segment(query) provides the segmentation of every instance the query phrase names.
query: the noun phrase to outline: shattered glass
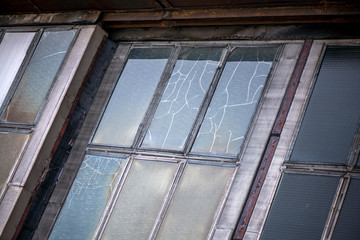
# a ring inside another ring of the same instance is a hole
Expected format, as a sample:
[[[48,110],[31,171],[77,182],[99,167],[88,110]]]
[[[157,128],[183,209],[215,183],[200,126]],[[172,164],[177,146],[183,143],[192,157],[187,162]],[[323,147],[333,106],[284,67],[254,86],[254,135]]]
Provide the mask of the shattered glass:
[[[136,48],[131,51],[126,64],[108,104],[94,137],[93,143],[100,144],[122,146],[131,146],[138,130],[140,124],[143,119],[150,102],[152,98],[172,50],[169,46],[165,48]]]
[[[76,30],[71,30],[69,31],[64,31],[44,32],[28,65],[23,75],[14,95],[11,100],[1,120],[2,122],[33,123],[46,97],[56,75],[75,35]]]
[[[118,179],[124,169],[125,163],[125,156],[122,158],[106,157],[90,155],[86,155],[68,195],[66,201],[54,226],[49,239],[91,239],[107,203]]]
[[[219,61],[225,50],[222,48],[183,48],[180,53],[173,71],[169,80],[149,129],[142,144],[142,148],[148,148],[182,150],[188,135],[193,125],[198,112],[219,64]]]
[[[6,96],[24,59],[27,51],[35,34],[34,32],[18,33],[14,32],[5,33],[0,45],[0,104],[0,108]]]
[[[255,110],[257,103],[260,98],[276,52],[276,48],[238,48],[232,52],[227,61],[221,77],[194,144],[191,152],[210,153],[218,153],[223,154],[236,155],[239,151],[250,122]]]

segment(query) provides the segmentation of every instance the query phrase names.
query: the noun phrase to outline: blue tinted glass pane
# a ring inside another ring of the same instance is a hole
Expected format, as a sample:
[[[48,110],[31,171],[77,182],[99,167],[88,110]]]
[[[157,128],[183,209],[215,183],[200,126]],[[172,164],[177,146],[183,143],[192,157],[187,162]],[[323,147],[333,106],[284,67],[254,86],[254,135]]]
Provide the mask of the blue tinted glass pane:
[[[290,174],[284,174],[281,179],[262,233],[261,240],[270,239],[276,240],[283,239],[320,239],[326,222],[339,181],[338,177],[317,176]]]
[[[360,73],[360,47],[329,47],[326,51],[314,89],[301,126],[299,132],[290,161],[330,163],[344,163],[347,159],[353,138],[356,131],[358,122],[360,118],[360,83],[359,79]]]
[[[6,111],[2,118],[2,121],[10,122],[33,123],[53,83],[53,81],[75,36],[76,30],[69,31],[44,32],[29,63],[13,97],[12,98]]]
[[[115,186],[116,181],[121,174],[124,168],[125,161],[124,159],[87,155],[84,159],[68,195],[65,203],[55,224],[49,239],[91,239],[111,194]]]
[[[230,56],[226,64],[218,85],[199,132],[191,152],[213,153],[217,153],[234,155],[238,153],[259,99],[276,53],[276,48],[237,48]]]
[[[190,131],[200,106],[212,80],[219,63],[220,58],[225,50],[221,48],[183,48],[177,61],[152,122],[143,142],[141,147],[150,148],[180,150],[182,149]]]
[[[332,239],[354,240],[358,240],[360,236],[360,203],[359,205],[360,197],[360,179],[352,179],[349,186],[340,214],[338,219]]]
[[[123,146],[131,146],[140,124],[143,119],[147,109],[155,91],[172,50],[172,48],[134,48],[131,52],[113,93],[94,137],[93,143],[99,144]]]

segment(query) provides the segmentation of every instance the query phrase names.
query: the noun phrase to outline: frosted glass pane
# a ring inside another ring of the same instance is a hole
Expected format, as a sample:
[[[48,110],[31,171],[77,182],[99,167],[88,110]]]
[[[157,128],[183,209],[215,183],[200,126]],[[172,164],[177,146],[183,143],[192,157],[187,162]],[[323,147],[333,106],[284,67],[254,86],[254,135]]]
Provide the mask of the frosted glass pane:
[[[235,155],[239,152],[250,122],[263,89],[277,49],[275,48],[237,48],[230,56],[226,64],[218,85],[199,132],[191,152],[212,153],[217,153]]]
[[[15,162],[22,150],[27,139],[29,135],[27,134],[16,133],[4,132],[0,132],[0,192],[3,187]]]
[[[105,230],[102,239],[120,239],[122,240],[147,239],[152,229],[156,219],[177,169],[177,164],[161,162],[141,161],[134,161],[130,171],[113,211]]]
[[[330,163],[345,163],[347,159],[360,117],[360,83],[359,79],[360,73],[360,47],[328,47],[326,51],[314,89],[301,126],[299,132],[290,161]]]
[[[0,45],[0,104],[0,108],[8,92],[16,75],[26,55],[29,46],[35,34],[34,32],[27,32],[25,33],[5,33]]]
[[[18,87],[4,115],[1,121],[10,122],[33,123],[42,105],[64,58],[75,35],[76,30],[72,30],[70,31],[44,32],[29,63]]]
[[[229,178],[233,172],[233,168],[220,167],[214,166],[207,166],[188,164],[184,172],[182,178],[177,188],[172,201],[170,205],[163,223],[160,229],[157,239],[162,239],[166,240],[171,239],[181,239],[185,240],[194,239],[206,239],[211,226],[213,222],[213,218],[219,205],[219,203],[222,198]]]
[[[262,233],[261,240],[269,239],[273,240],[286,239],[296,239],[300,240],[309,239],[320,239],[325,225],[338,184],[339,178],[335,177],[302,175],[298,174],[284,174],[281,179]]]
[[[156,112],[149,129],[141,146],[147,148],[147,147],[161,149],[182,150],[187,137],[191,129],[200,106],[212,80],[219,63],[219,60],[225,49],[217,48],[183,48],[180,54]]]
[[[91,239],[111,194],[115,186],[116,181],[121,174],[124,168],[125,160],[117,158],[86,155],[84,159],[74,182],[67,197],[66,201],[55,224],[50,236],[50,239]]]
[[[335,229],[332,239],[354,240],[358,240],[360,235],[360,206],[359,202],[360,198],[360,179],[352,179],[349,186],[338,220]]]
[[[120,77],[102,118],[93,140],[93,143],[110,145],[125,146],[131,146],[140,124],[143,119],[150,102],[155,91],[172,49],[170,48],[134,48],[131,52],[123,71]]]

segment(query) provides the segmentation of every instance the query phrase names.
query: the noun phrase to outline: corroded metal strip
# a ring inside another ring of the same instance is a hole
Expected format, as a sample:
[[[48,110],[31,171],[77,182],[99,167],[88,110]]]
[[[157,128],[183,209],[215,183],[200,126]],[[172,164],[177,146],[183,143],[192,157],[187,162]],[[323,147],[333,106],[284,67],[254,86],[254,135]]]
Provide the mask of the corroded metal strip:
[[[310,51],[312,44],[313,40],[305,40],[303,47],[301,51],[295,67],[293,72],[279,111],[271,133],[271,135],[268,141],[266,149],[264,153],[256,176],[251,189],[244,208],[240,217],[240,219],[234,235],[234,239],[238,240],[243,239],[248,225],[253,212],[262,187],[264,183],[265,179],[278,144],[280,136],[282,130],[287,116],[298,85]]]

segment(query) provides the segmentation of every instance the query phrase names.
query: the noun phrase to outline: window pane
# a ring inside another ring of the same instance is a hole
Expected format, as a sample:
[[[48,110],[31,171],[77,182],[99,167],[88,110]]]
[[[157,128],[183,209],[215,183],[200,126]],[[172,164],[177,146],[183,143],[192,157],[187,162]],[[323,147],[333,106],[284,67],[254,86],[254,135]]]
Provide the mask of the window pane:
[[[0,192],[3,187],[16,160],[22,151],[23,148],[25,143],[29,136],[29,134],[14,133],[6,132],[0,132]]]
[[[142,147],[146,147],[162,149],[182,150],[204,97],[212,80],[224,50],[220,48],[183,48],[181,52],[163,95],[150,127],[143,142]]]
[[[29,46],[35,34],[34,32],[27,32],[25,33],[5,33],[0,45],[0,98],[0,107],[1,107],[9,89],[26,55]]]
[[[159,232],[157,239],[206,239],[219,203],[223,196],[227,182],[233,171],[233,168],[189,164],[186,168],[181,180],[177,188],[162,225]]]
[[[102,239],[126,239],[130,240],[139,239],[147,239],[154,225],[157,215],[158,215],[175,173],[178,165],[173,163],[144,161],[134,161],[130,171],[113,211],[105,230]]]
[[[44,32],[29,63],[18,87],[4,115],[1,121],[10,122],[33,123],[42,105],[64,58],[75,35],[75,30],[70,31]]]
[[[270,69],[276,52],[276,48],[237,48],[230,56],[227,62],[216,90],[192,149],[193,152],[230,154],[234,155],[238,153],[242,143],[258,101],[260,97],[268,74]]]
[[[300,239],[320,239],[326,222],[337,187],[339,179],[335,177],[317,176],[294,174],[284,174],[281,179],[267,219],[264,228],[261,239]]]
[[[359,202],[360,198],[360,180],[356,179],[352,179],[350,183],[349,188],[338,219],[333,236],[333,239],[355,240],[359,239],[360,233],[360,206]]]
[[[360,73],[360,47],[329,47],[326,51],[316,84],[314,89],[303,121],[291,157],[290,161],[314,162],[345,163],[350,149],[354,134],[356,132],[357,124],[360,118],[360,83],[359,79]]]
[[[132,50],[129,56],[126,64],[113,93],[94,137],[93,143],[100,144],[123,146],[131,146],[140,124],[143,119],[153,95],[160,80],[161,76],[173,48],[138,48]]]
[[[50,236],[50,239],[91,239],[111,194],[115,186],[116,181],[121,174],[124,168],[125,161],[124,159],[87,155],[84,159],[68,195],[65,203],[62,209]]]

